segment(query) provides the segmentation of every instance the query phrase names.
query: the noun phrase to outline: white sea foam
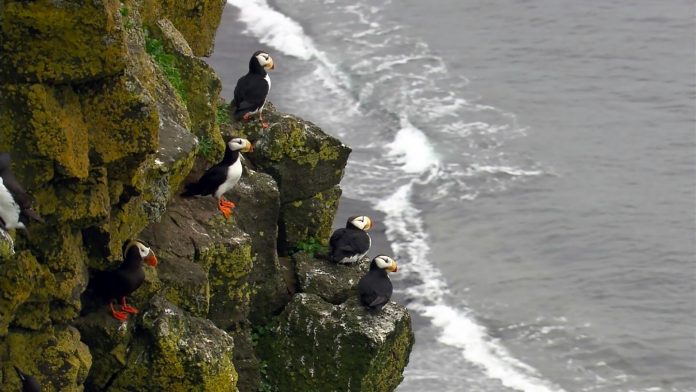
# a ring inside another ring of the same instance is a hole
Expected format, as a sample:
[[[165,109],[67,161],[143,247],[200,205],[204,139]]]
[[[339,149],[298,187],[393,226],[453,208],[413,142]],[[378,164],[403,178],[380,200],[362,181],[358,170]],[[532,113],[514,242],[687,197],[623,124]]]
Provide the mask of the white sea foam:
[[[393,142],[389,143],[387,146],[390,156],[395,158],[403,171],[407,173],[421,173],[438,163],[438,159],[431,144],[425,134],[411,124],[407,118],[401,117],[401,128],[397,133]]]
[[[552,385],[541,377],[534,369],[511,356],[507,349],[489,335],[485,327],[477,323],[471,315],[448,304],[446,298],[448,290],[441,273],[428,259],[429,248],[427,235],[423,228],[423,223],[418,210],[409,202],[414,183],[423,180],[415,180],[402,186],[388,198],[378,203],[376,208],[385,213],[385,225],[397,258],[409,260],[403,264],[402,271],[410,276],[416,276],[421,283],[407,288],[406,293],[412,300],[408,306],[424,316],[430,318],[432,323],[442,331],[438,340],[444,344],[461,349],[466,360],[482,368],[487,376],[499,380],[504,386],[526,392],[543,392],[562,391],[562,389]]]
[[[287,55],[296,57],[304,60],[308,60],[315,56],[318,52],[310,37],[305,34],[301,25],[292,19],[270,7],[266,0],[228,0],[228,4],[240,9],[239,19],[246,25],[246,32],[258,38],[261,42],[281,51]]]

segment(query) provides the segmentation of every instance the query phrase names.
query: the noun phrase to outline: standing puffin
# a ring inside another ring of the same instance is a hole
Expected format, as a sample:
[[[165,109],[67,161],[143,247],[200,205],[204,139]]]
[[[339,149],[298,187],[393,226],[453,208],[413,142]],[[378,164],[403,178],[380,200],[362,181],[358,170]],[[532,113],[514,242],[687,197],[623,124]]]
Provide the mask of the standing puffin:
[[[33,376],[24,373],[20,371],[19,367],[13,366],[22,384],[22,392],[41,392],[41,387],[37,379]]]
[[[361,258],[365,256],[369,250],[371,245],[371,241],[370,237],[366,231],[372,227],[372,222],[370,218],[366,216],[351,216],[348,220],[345,228],[338,229],[331,235],[329,243],[330,249],[327,257],[330,262],[341,264],[350,264],[358,262]]]
[[[384,255],[379,255],[373,259],[370,265],[370,269],[366,275],[361,278],[358,284],[358,290],[361,302],[370,309],[379,310],[390,300],[393,290],[393,286],[387,272],[396,272],[398,268],[396,261],[389,257]]]
[[[142,242],[136,240],[132,240],[125,244],[123,254],[124,259],[120,266],[116,269],[111,271],[99,271],[95,274],[94,278],[90,280],[89,285],[96,296],[108,301],[112,316],[118,320],[125,321],[128,317],[128,313],[137,314],[139,310],[127,304],[126,297],[132,293],[140,287],[144,281],[145,277],[144,271],[142,267],[144,261],[150,266],[155,267],[158,262],[154,252]],[[115,310],[113,306],[113,300],[119,301],[120,298],[122,311]]]
[[[234,100],[233,98],[234,111],[233,115],[236,120],[242,119],[247,122],[252,115],[258,113],[259,119],[262,123],[263,128],[268,128],[269,124],[262,119],[262,111],[271,87],[271,81],[267,71],[274,69],[274,63],[269,54],[263,51],[256,51],[252,56],[249,62],[249,72],[238,80],[234,92]]]
[[[11,169],[11,159],[9,153],[1,152],[0,155],[0,223],[5,230],[14,229],[21,229],[26,230],[29,218],[33,219],[40,222],[44,222],[42,218],[31,208],[32,199],[19,183],[15,177]]]
[[[225,199],[223,194],[235,186],[241,177],[242,173],[242,166],[240,158],[240,152],[248,152],[253,151],[253,146],[248,140],[241,138],[233,138],[227,143],[225,153],[223,159],[217,164],[208,169],[197,182],[191,183],[185,185],[186,190],[180,195],[184,197],[192,197],[198,195],[206,196],[211,195],[218,199],[218,208],[223,214],[228,219],[231,213],[231,209],[235,207],[234,203]]]

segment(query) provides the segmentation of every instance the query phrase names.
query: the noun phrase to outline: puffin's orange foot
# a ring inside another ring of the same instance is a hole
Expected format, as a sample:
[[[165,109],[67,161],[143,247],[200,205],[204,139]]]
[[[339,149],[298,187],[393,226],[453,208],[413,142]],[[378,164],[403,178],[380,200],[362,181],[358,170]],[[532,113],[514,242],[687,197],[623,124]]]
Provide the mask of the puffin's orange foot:
[[[116,319],[123,322],[127,320],[128,318],[128,313],[127,313],[123,311],[118,311],[113,308],[113,304],[111,304],[110,307],[112,316]]]
[[[249,120],[251,116],[252,115],[248,112],[243,115],[242,120],[245,122],[249,121]]]
[[[127,304],[126,299],[126,297],[122,297],[121,302],[121,309],[126,312],[129,313],[133,314],[137,314],[139,311],[138,309]]]
[[[262,127],[265,129],[269,127],[270,126],[268,122],[264,121],[262,123]]]
[[[223,207],[235,208],[236,206],[236,204],[234,202],[226,200],[221,200],[220,203]]]
[[[231,216],[231,209],[230,207],[219,204],[218,207],[221,212],[222,212],[223,216],[227,219]]]

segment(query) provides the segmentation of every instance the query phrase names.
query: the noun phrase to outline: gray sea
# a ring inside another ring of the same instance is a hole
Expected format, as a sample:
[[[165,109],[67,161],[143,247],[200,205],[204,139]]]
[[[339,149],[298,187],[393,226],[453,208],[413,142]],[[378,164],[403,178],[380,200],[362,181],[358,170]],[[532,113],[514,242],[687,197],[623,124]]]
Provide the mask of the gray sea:
[[[225,81],[224,96],[231,97],[236,79],[245,73],[253,49],[266,48],[277,62],[270,99],[279,109],[310,119],[354,148],[343,184],[344,194],[378,212],[401,268],[394,278],[398,301],[408,306],[415,318],[416,343],[399,392],[440,391],[602,391],[696,391],[696,320],[694,88],[694,36],[693,1],[464,0],[398,1],[342,0],[234,0],[226,8],[211,62]]]

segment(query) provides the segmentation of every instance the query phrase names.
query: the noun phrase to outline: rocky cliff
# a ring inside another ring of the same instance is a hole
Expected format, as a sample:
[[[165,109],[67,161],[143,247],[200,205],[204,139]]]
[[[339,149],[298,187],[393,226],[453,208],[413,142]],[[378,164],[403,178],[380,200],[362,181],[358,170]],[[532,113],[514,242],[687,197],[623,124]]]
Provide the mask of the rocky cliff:
[[[261,130],[259,123],[231,124],[225,104],[218,98],[222,86],[214,71],[196,56],[209,55],[225,1],[213,0],[151,1],[8,1],[0,2],[0,150],[12,153],[14,172],[35,199],[35,208],[47,222],[30,224],[28,233],[9,233],[14,238],[0,238],[0,391],[20,390],[13,366],[38,377],[45,391],[391,391],[398,385],[413,342],[408,311],[393,302],[380,314],[369,314],[355,301],[354,288],[360,267],[335,268],[296,250],[326,244],[341,193],[339,185],[350,149],[311,123],[268,107],[269,130]],[[156,269],[146,267],[146,282],[131,298],[141,313],[122,324],[84,292],[92,272],[118,266],[124,241],[133,238],[146,240],[161,261]],[[243,178],[229,197],[238,204],[229,222],[217,212],[213,198],[182,199],[177,196],[183,183],[199,176],[208,165],[221,157],[224,138],[245,136],[255,144],[254,152],[245,157]],[[240,54],[240,61],[246,62],[248,54]]]

